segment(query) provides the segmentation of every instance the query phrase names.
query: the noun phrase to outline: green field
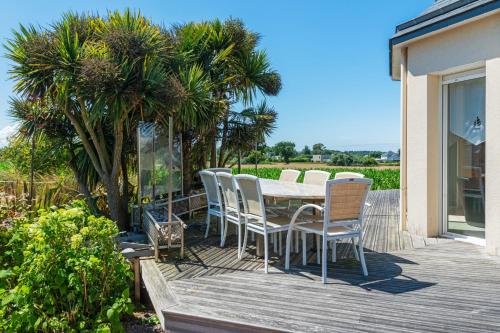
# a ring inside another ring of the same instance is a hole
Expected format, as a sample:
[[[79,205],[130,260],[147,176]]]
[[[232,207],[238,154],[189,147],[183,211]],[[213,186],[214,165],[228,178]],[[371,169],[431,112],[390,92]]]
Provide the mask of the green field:
[[[317,170],[323,170],[331,173],[331,178],[332,180],[337,172],[355,172],[364,174],[366,178],[371,178],[373,181],[372,190],[399,189],[400,179],[400,173],[399,169],[388,169],[366,168],[357,168],[353,169],[345,168],[314,168]],[[258,168],[256,173],[254,168],[242,168],[241,173],[254,175],[261,178],[278,179],[280,175],[282,168],[269,168]],[[299,182],[303,181],[304,172],[311,169],[297,169],[301,171]],[[233,174],[237,174],[237,168],[233,168]]]

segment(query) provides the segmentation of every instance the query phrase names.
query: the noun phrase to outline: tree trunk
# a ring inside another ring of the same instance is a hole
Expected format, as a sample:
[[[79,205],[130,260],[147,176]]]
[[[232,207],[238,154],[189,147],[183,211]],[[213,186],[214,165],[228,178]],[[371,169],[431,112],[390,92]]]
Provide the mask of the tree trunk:
[[[212,132],[211,149],[211,155],[210,164],[210,168],[216,168],[217,166],[217,128],[215,127]]]
[[[124,202],[123,198],[120,194],[120,189],[118,179],[111,180],[106,183],[107,197],[107,201],[110,212],[110,216],[112,220],[116,221],[118,227],[121,231],[129,229],[129,220],[128,207]]]
[[[241,150],[242,149],[238,148],[238,174],[242,173],[241,172]]]
[[[74,161],[74,155],[69,147],[71,158],[69,162],[70,169],[73,171],[74,176],[79,188],[79,192],[84,195],[85,200],[91,211],[95,215],[100,215],[101,213],[96,204],[93,198],[90,190],[87,185],[86,181],[83,178]]]
[[[129,182],[128,173],[127,162],[127,158],[126,154],[122,153],[121,158],[121,162],[122,178],[123,182],[122,191],[122,200],[126,202],[127,204],[127,211],[128,209],[128,203],[130,198],[129,193]]]
[[[185,194],[189,195],[191,191],[192,187],[193,170],[192,169],[192,158],[191,154],[192,150],[192,136],[188,133],[184,132],[182,135],[182,143],[183,171],[182,169],[183,177],[183,189]]]
[[[31,151],[30,172],[30,181],[29,198],[30,206],[33,210],[34,204],[33,206],[34,194],[34,167],[35,147],[35,133],[33,133],[31,141]]]
[[[257,176],[258,164],[258,145],[256,141],[255,146],[255,172]]]
[[[218,167],[224,167],[224,155],[226,150],[227,142],[228,128],[229,124],[228,123],[228,115],[226,115],[223,123],[223,127],[221,141],[221,145],[219,150]]]

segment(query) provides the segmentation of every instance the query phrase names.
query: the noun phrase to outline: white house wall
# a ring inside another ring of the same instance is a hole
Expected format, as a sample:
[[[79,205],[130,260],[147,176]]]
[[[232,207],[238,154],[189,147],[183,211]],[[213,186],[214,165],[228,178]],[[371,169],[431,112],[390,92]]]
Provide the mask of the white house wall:
[[[480,66],[486,67],[486,243],[489,253],[500,254],[500,175],[500,102],[500,13],[441,33],[408,45],[407,130],[407,170],[408,174],[407,185],[408,190],[407,227],[410,232],[427,237],[438,235],[442,219],[440,215],[441,168],[441,75],[453,73]]]

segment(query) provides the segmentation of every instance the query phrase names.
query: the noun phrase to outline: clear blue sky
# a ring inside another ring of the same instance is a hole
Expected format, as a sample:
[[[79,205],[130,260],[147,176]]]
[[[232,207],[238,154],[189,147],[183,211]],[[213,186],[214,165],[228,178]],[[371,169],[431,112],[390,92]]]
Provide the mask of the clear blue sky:
[[[268,140],[269,145],[284,140],[296,142],[298,148],[320,142],[333,149],[349,150],[374,149],[386,150],[399,148],[399,82],[392,82],[388,74],[388,42],[397,24],[415,17],[431,4],[434,0],[380,0],[344,1],[334,0],[312,1],[281,1],[265,0],[237,1],[233,0],[215,1],[188,0],[128,1],[67,0],[35,1],[3,1],[0,16],[0,37],[3,43],[20,24],[48,25],[67,11],[91,11],[103,14],[108,10],[128,8],[138,9],[156,22],[166,24],[231,17],[241,18],[249,28],[263,35],[261,47],[268,52],[274,68],[282,74],[283,89],[279,96],[270,98],[269,102],[279,113],[278,128]],[[0,136],[13,121],[7,117],[8,98],[11,94],[12,82],[7,79],[8,62],[3,56],[0,60]]]

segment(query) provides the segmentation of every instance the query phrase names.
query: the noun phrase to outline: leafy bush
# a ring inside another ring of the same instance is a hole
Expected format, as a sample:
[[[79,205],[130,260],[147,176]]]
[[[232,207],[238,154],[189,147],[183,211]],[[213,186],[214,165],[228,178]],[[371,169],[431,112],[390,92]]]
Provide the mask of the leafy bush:
[[[292,157],[290,160],[290,162],[310,162],[312,157],[312,156],[302,154],[295,157]]]
[[[332,157],[331,163],[332,165],[343,166],[350,166],[354,164],[354,159],[351,155],[343,153],[337,153],[339,154],[334,154]]]
[[[330,179],[333,179],[337,172],[348,172],[346,171],[362,173],[365,177],[373,179],[373,184],[371,189],[374,190],[399,189],[400,179],[400,171],[397,169],[388,169],[366,168],[314,168],[319,170],[323,170],[331,173]],[[257,169],[257,174],[254,168],[243,168],[240,173],[255,175],[261,178],[275,179],[279,179],[282,168],[276,168],[261,168]],[[309,169],[299,169],[301,172],[298,182],[302,182],[303,180],[304,172]],[[237,169],[233,169],[233,173],[237,173]]]
[[[363,166],[374,166],[378,165],[377,161],[373,158],[369,157],[363,157],[360,161]]]
[[[130,268],[123,257],[117,250],[113,237],[119,232],[115,223],[105,218],[92,216],[80,201],[72,206],[51,212],[41,212],[40,216],[32,220],[25,218],[18,219],[9,229],[4,228],[4,232],[11,235],[6,245],[4,237],[0,238],[0,247],[7,252],[9,257],[0,257],[2,261],[10,260],[11,266],[7,269],[1,265],[0,277],[0,331],[11,332],[87,332],[94,331],[101,332],[122,331],[120,320],[121,315],[132,310],[129,295]]]
[[[243,161],[245,164],[249,164],[262,163],[265,159],[265,157],[263,153],[259,151],[253,149]]]
[[[338,166],[373,166],[378,165],[377,161],[373,157],[369,156],[362,156],[358,154],[342,153],[337,153],[332,155],[332,159],[329,165]]]

